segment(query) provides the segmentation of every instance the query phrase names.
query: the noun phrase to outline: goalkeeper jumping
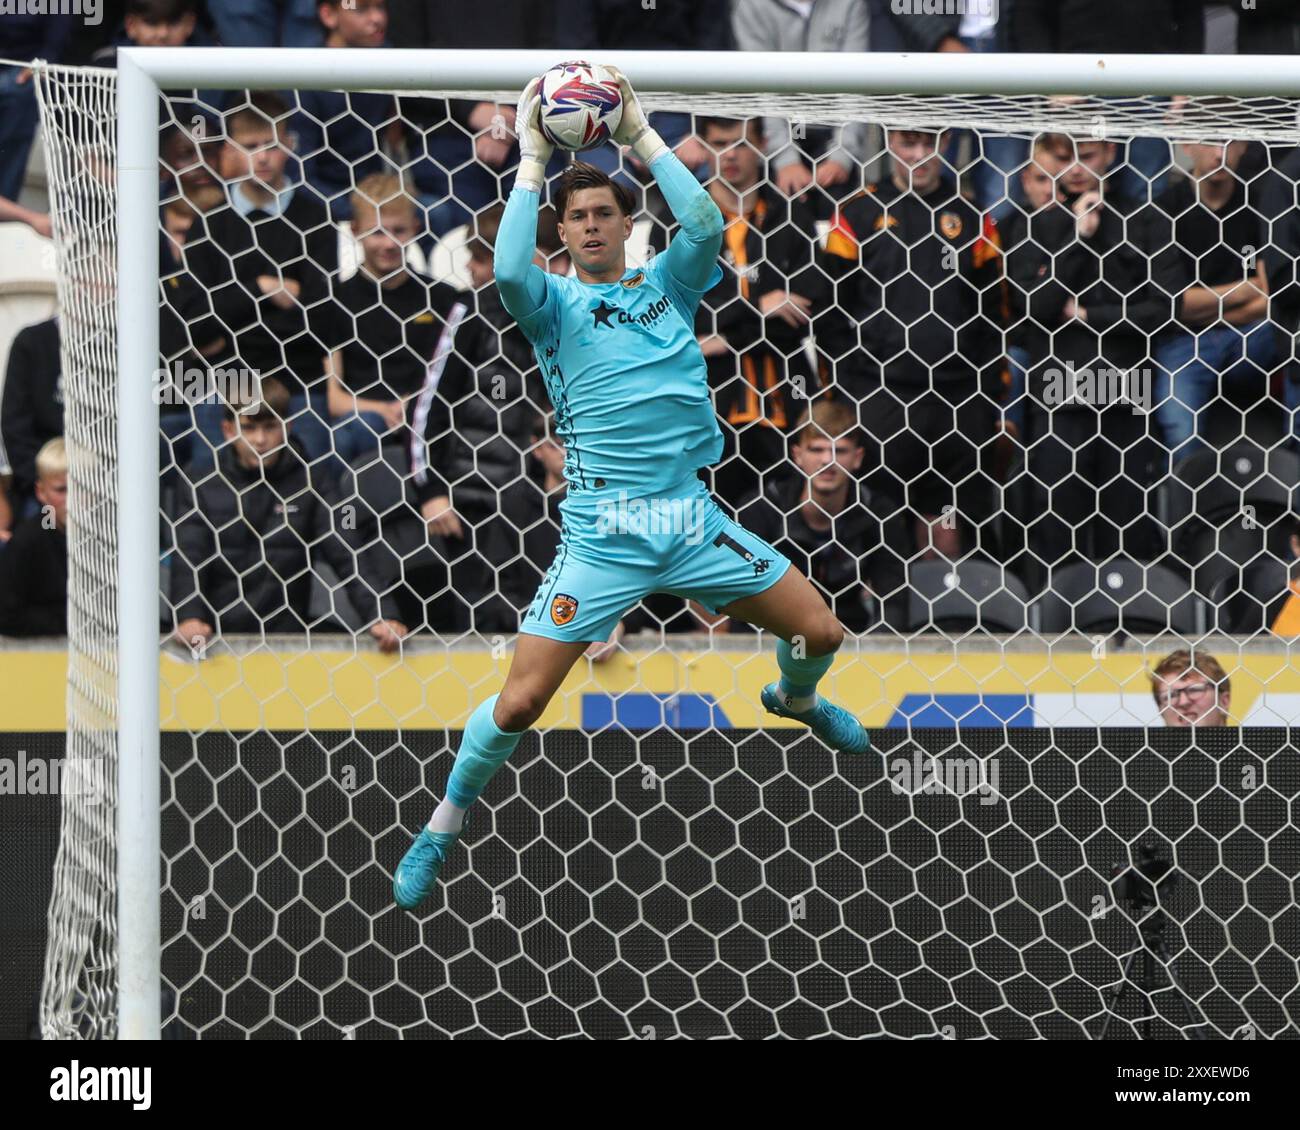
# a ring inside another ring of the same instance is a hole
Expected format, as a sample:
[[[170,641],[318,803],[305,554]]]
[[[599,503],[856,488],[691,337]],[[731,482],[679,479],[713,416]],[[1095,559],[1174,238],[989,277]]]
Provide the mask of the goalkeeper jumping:
[[[655,176],[681,231],[647,268],[628,271],[624,248],[633,228],[631,196],[599,170],[579,163],[566,170],[555,196],[560,235],[576,267],[576,279],[547,273],[533,263],[540,196],[551,147],[538,128],[539,79],[528,83],[515,117],[522,159],[495,243],[495,274],[502,302],[534,346],[566,451],[562,539],[522,626],[504,688],[470,715],[442,802],[395,870],[393,895],[400,906],[414,909],[431,890],[471,806],[548,704],[575,662],[593,641],[605,641],[625,613],[651,592],[668,592],[775,633],[781,679],[760,693],[768,712],[805,723],[833,751],[867,753],[870,739],[856,717],[818,696],[817,687],[842,642],[843,629],[812,584],[769,544],[730,520],[709,496],[697,471],[718,461],[723,443],[693,325],[700,296],[719,282],[724,219],[710,196],[650,126],[626,78],[612,68],[622,89],[623,113],[615,141],[629,146]],[[661,533],[662,522],[611,521],[612,513],[644,514],[640,503],[660,514],[702,514],[695,529]]]

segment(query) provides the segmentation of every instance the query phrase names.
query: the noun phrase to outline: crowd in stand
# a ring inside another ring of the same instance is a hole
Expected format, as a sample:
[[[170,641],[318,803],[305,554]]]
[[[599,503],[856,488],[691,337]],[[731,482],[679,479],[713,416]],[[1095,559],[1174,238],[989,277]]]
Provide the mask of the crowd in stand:
[[[933,608],[917,614],[912,571],[920,562],[975,562],[1015,577],[1032,599],[1071,566],[1126,557],[1169,571],[1224,612],[1218,627],[1300,634],[1300,589],[1288,564],[1300,551],[1289,497],[1252,495],[1243,473],[1235,510],[1171,517],[1170,483],[1200,486],[1253,443],[1259,480],[1267,448],[1300,454],[1299,149],[1214,137],[1183,146],[1148,137],[1119,142],[1049,132],[1019,139],[866,124],[792,130],[788,119],[654,115],[656,128],[706,183],[726,222],[723,281],[705,295],[695,323],[727,448],[706,476],[719,499],[814,578],[850,631],[907,631],[939,624]],[[387,651],[410,632],[514,632],[558,545],[563,457],[532,350],[501,305],[492,276],[493,244],[517,159],[511,106],[367,92],[174,92],[161,136],[161,370],[252,376],[197,403],[177,390],[161,404],[167,631],[196,648],[218,633],[366,630]],[[1223,31],[1212,4],[1003,0],[999,16],[944,16],[880,0],[560,0],[457,7],[434,0],[127,1],[110,42],[87,42],[85,26],[10,16],[0,28],[0,56],[111,64],[120,44],[520,47],[807,50],[1201,51]],[[0,419],[10,478],[0,497],[0,634],[62,632],[66,477],[58,317],[19,331],[10,349]],[[48,219],[16,204],[36,116],[29,77],[0,67],[0,215],[48,231]],[[666,247],[675,223],[645,170],[610,146],[584,156],[629,189],[653,253]],[[602,658],[626,632],[747,629],[666,595],[645,601],[593,655]],[[1239,51],[1300,51],[1300,21],[1289,4],[1261,1],[1235,23]],[[552,272],[571,270],[552,211],[542,209],[536,262]],[[468,241],[468,286],[422,271],[463,234]],[[356,240],[356,266],[340,263],[339,224]]]

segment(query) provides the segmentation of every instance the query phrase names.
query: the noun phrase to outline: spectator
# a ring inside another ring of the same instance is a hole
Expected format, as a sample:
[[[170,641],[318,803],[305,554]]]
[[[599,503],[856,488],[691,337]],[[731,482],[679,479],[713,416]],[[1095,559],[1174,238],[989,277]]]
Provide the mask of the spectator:
[[[836,301],[814,324],[819,346],[832,362],[836,392],[858,404],[859,419],[879,460],[870,481],[880,493],[903,500],[914,516],[917,548],[954,559],[963,551],[963,531],[979,528],[993,513],[995,488],[988,471],[998,425],[1002,375],[1001,249],[997,226],[942,182],[941,137],[935,131],[889,130],[890,176],[841,208],[827,240],[825,265],[836,282]]]
[[[1257,600],[1261,599],[1269,603],[1262,607],[1266,615],[1275,610],[1271,627],[1272,633],[1285,638],[1294,638],[1300,635],[1300,576],[1296,572],[1296,564],[1300,559],[1300,518],[1296,518],[1290,540],[1290,546],[1292,558],[1288,571],[1289,575],[1285,592],[1279,596],[1273,593],[1258,593],[1254,595]]]
[[[35,458],[36,481],[35,494],[39,509],[18,523],[11,538],[0,553],[0,634],[15,636],[65,635],[67,619],[67,567],[66,516],[68,462],[64,440],[59,436],[42,444]]]
[[[871,155],[871,129],[866,122],[854,122],[831,129],[799,123],[797,132],[787,118],[772,116],[765,120],[765,132],[776,187],[787,196],[802,196],[815,184],[819,191],[813,205],[820,215],[829,213],[832,201],[856,192],[861,183],[861,166]],[[866,0],[804,0],[786,5],[770,0],[735,0],[732,17],[733,34],[738,48],[751,51],[864,52],[869,49],[869,14]]]
[[[1293,446],[1300,452],[1300,206],[1297,202],[1295,185],[1300,181],[1300,148],[1286,154],[1277,167],[1277,175],[1266,178],[1261,193],[1261,208],[1265,217],[1271,220],[1271,237],[1264,253],[1270,298],[1270,316],[1277,332],[1278,360],[1283,364],[1283,395],[1290,419],[1288,428]]]
[[[218,473],[195,485],[182,479],[175,512],[177,551],[173,560],[175,635],[190,648],[205,645],[216,632],[302,632],[322,625],[309,613],[313,567],[325,563],[337,576],[340,585],[331,595],[333,617],[347,622],[353,618],[338,599],[345,595],[360,623],[347,623],[350,628],[368,629],[383,651],[396,650],[407,631],[385,578],[361,577],[356,558],[361,547],[346,536],[350,523],[336,519],[337,495],[306,462],[302,449],[290,435],[288,390],[278,380],[262,380],[259,399],[226,405],[223,427],[227,442],[218,454]]]
[[[115,67],[118,48],[125,46],[158,47],[207,46],[212,44],[205,31],[197,26],[197,0],[127,0],[124,20],[111,42],[93,53],[90,63],[95,66]]]
[[[0,415],[0,432],[13,472],[12,497],[17,517],[25,518],[36,510],[36,456],[46,442],[62,435],[64,428],[63,381],[61,367],[59,321],[57,317],[24,328],[15,336],[8,357]]]
[[[861,633],[886,621],[900,629],[907,614],[903,562],[882,532],[897,512],[896,504],[875,496],[857,479],[865,454],[857,427],[856,413],[847,403],[821,398],[804,411],[794,431],[789,456],[797,474],[770,481],[760,496],[741,508],[738,521],[747,529],[765,539],[806,572],[831,605],[837,618],[848,630]]]
[[[475,234],[468,244],[469,255],[468,270],[472,285],[476,292],[479,313],[491,312],[490,322],[500,327],[514,324],[514,320],[504,313],[495,287],[494,260],[495,239],[506,207],[498,202],[475,218]],[[539,209],[536,250],[534,260],[537,266],[550,273],[566,275],[571,271],[571,261],[567,249],[558,235],[558,219],[551,205],[542,205]],[[524,368],[530,367],[532,362],[525,362]],[[532,346],[527,346],[530,357]]]
[[[0,551],[12,537],[14,517],[8,491],[12,476],[3,447],[0,445]]]
[[[46,239],[53,238],[52,221],[49,213],[41,213],[23,206],[12,200],[0,196],[0,223],[11,222],[24,223]]]
[[[1157,666],[1151,676],[1152,693],[1165,725],[1170,727],[1227,726],[1231,695],[1230,679],[1216,658],[1208,653],[1180,649],[1169,654]]]
[[[207,132],[206,122],[200,122],[203,132],[192,132],[190,128],[174,125],[166,126],[160,139],[160,201],[165,204],[179,197],[183,198],[201,213],[206,213],[224,202],[227,196],[208,161],[220,162],[223,142],[206,140]]]
[[[405,264],[406,250],[418,233],[418,207],[396,175],[378,172],[363,180],[351,198],[352,230],[362,247],[362,263],[355,276],[333,285],[333,303],[321,308],[319,336],[331,346],[324,363],[328,376],[328,401],[335,453],[346,463],[368,453],[373,458],[380,440],[401,444],[405,436],[406,405],[430,380],[455,382],[452,374],[465,366],[459,352],[449,352],[469,306],[464,295],[448,285],[419,275]]]
[[[1145,532],[1139,521],[1144,511],[1148,452],[1142,444],[1150,399],[1149,369],[1145,368],[1147,335],[1160,325],[1161,307],[1148,293],[1148,261],[1127,238],[1125,219],[1103,196],[1101,181],[1092,175],[1089,182],[1071,181],[1083,194],[1048,203],[1025,220],[1024,238],[1006,252],[1009,305],[1017,342],[1026,354],[1030,480],[1035,491],[1046,489],[1047,497],[1028,506],[1029,542],[1036,562],[1049,568],[1079,557],[1103,561],[1122,549],[1137,553],[1133,540]]]
[[[1139,216],[1138,232],[1149,257],[1155,296],[1164,306],[1159,322],[1168,326],[1156,341],[1155,413],[1163,438],[1175,461],[1204,447],[1207,409],[1218,397],[1221,384],[1261,377],[1271,371],[1277,354],[1269,321],[1266,256],[1258,254],[1268,240],[1261,204],[1234,173],[1246,147],[1243,142],[1190,144],[1183,147],[1192,162],[1192,171]]]
[[[294,121],[298,152],[302,160],[304,180],[327,202],[334,221],[349,219],[353,186],[390,165],[382,152],[386,146],[396,144],[402,137],[395,98],[389,93],[321,91],[301,91]],[[388,19],[386,0],[323,0],[319,7],[319,17],[326,30],[325,48],[378,48],[386,46]]]
[[[21,195],[31,148],[39,119],[39,114],[31,68],[0,64],[0,197],[13,204]],[[45,8],[33,5],[6,12],[0,22],[0,59],[28,61],[40,58],[51,63],[60,63],[78,17],[70,14],[55,14]]]
[[[413,163],[412,175],[427,213],[427,227],[436,237],[471,221],[476,213],[505,197],[500,184],[519,161],[513,132],[515,105],[406,96],[401,99],[401,118],[407,128],[407,143]],[[554,8],[528,0],[495,0],[490,4],[466,4],[443,0],[390,0],[392,41],[404,46],[449,49],[502,49],[551,47],[554,37]],[[552,175],[562,168],[568,155],[557,150],[548,169]]]
[[[699,125],[700,135],[717,170],[707,188],[725,219],[723,281],[703,296],[696,315],[696,332],[706,360],[717,413],[726,422],[724,455],[712,471],[714,492],[733,505],[763,489],[764,476],[785,463],[788,429],[816,390],[818,375],[803,347],[814,312],[825,307],[830,295],[828,280],[816,261],[818,237],[811,206],[777,192],[764,177],[763,119],[704,118]],[[677,226],[657,190],[650,210],[655,222],[650,241],[656,252],[663,251]]]
[[[1054,201],[1064,201],[1058,179],[1068,163],[1061,155],[1061,140],[1068,146],[1068,139],[1060,139],[1059,135],[1043,134],[1034,140],[1030,159],[1020,173],[1023,208],[1013,208],[998,225],[1008,257],[1028,238],[1028,225],[1033,216]],[[1021,441],[1028,443],[1025,372],[1029,357],[1031,337],[1038,328],[1028,321],[1018,321],[1013,315],[1007,336],[1010,383],[1004,417]]]
[[[185,248],[185,262],[197,286],[202,305],[189,324],[190,339],[196,343],[225,342],[209,359],[220,365],[251,369],[261,376],[275,376],[291,391],[296,437],[311,460],[321,457],[329,448],[323,364],[326,347],[308,330],[308,313],[328,300],[328,279],[337,269],[337,234],[322,203],[314,195],[287,181],[285,171],[292,145],[286,133],[287,107],[278,95],[260,91],[225,115],[226,141],[221,153],[221,171],[228,203],[205,214],[202,234],[192,232]]]
[[[1010,12],[1012,44],[1016,51],[1039,53],[1081,53],[1101,55],[1132,53],[1135,43],[1146,53],[1202,54],[1204,50],[1205,33],[1202,0],[1153,0],[1139,5],[1127,0],[1016,0]],[[1122,176],[1124,194],[1143,203],[1163,193],[1173,161],[1168,140],[1146,137],[1130,140]],[[1147,110],[1153,115],[1161,113],[1163,108],[1153,100]]]
[[[323,36],[321,26],[317,18],[317,0],[208,0],[208,9],[216,26],[221,44],[227,47],[320,47]]]

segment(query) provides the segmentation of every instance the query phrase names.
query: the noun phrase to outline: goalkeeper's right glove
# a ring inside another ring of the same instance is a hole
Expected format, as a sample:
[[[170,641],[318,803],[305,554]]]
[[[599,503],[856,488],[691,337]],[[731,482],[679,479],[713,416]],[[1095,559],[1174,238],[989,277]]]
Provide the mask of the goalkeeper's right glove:
[[[541,193],[545,179],[545,169],[554,149],[540,129],[540,78],[533,78],[523,90],[516,111],[515,126],[520,152],[520,162],[516,176],[515,184]]]

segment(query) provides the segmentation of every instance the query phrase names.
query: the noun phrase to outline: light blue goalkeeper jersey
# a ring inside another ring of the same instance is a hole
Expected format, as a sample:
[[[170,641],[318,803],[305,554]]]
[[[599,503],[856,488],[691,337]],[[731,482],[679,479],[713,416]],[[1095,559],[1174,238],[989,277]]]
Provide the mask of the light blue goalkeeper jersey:
[[[668,248],[643,268],[629,269],[619,282],[599,284],[548,274],[533,264],[539,194],[520,187],[513,188],[496,240],[495,265],[502,301],[532,343],[555,413],[556,433],[566,446],[567,510],[582,509],[625,492],[629,498],[663,496],[722,455],[723,439],[712,403],[705,362],[695,336],[694,321],[700,297],[723,277],[717,259],[722,237],[722,217],[711,198],[671,152],[657,158],[651,168],[682,227]]]

